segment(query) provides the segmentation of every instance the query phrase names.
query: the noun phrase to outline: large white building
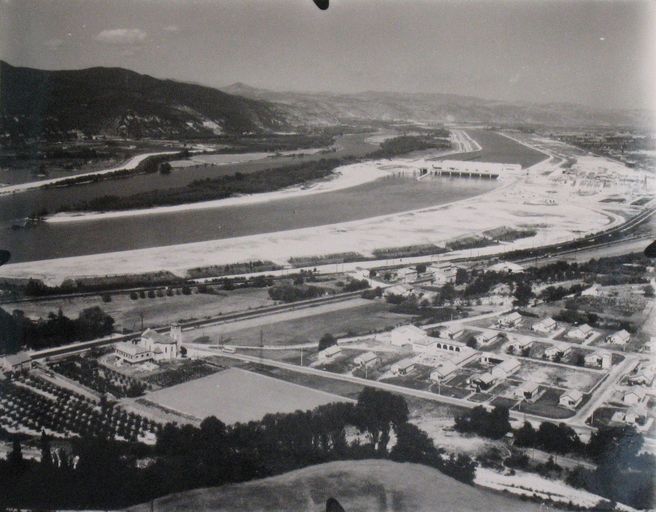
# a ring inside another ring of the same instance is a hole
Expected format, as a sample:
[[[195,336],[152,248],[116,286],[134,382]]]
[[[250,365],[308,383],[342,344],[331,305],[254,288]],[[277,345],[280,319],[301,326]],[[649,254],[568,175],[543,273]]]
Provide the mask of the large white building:
[[[140,363],[151,360],[158,361],[169,361],[177,358],[182,340],[182,330],[179,324],[175,323],[171,325],[169,334],[160,334],[150,328],[143,332],[139,340],[122,342],[114,344],[114,352],[116,356],[123,361],[132,364]]]

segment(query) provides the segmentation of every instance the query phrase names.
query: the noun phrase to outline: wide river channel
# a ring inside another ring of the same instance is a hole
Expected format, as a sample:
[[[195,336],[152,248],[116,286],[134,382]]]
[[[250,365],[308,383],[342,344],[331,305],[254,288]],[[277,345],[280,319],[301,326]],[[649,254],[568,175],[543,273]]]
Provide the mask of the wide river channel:
[[[157,188],[179,187],[195,179],[237,172],[249,172],[314,158],[365,154],[375,147],[364,142],[365,135],[348,135],[338,141],[341,148],[337,153],[291,158],[268,158],[234,165],[181,168],[168,175],[142,175],[124,179],[68,188],[31,191],[0,198],[0,231],[1,247],[12,252],[12,262],[28,261],[152,247],[241,236],[350,221],[437,205],[477,195],[492,189],[497,183],[486,180],[459,178],[433,178],[418,181],[411,177],[389,177],[351,188],[327,193],[257,204],[79,222],[54,224],[44,223],[29,229],[12,230],[10,225],[42,207],[54,212],[62,205],[106,194],[124,195]],[[481,130],[467,130],[482,147],[482,151],[445,158],[472,159],[491,162],[517,163],[527,166],[544,159],[544,155],[493,132]]]

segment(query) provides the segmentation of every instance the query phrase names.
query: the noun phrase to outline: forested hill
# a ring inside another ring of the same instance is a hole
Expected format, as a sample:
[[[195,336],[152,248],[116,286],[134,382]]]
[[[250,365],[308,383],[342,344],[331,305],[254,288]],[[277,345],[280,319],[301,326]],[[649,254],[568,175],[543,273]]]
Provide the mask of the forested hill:
[[[154,78],[121,68],[94,68],[65,71],[49,71],[16,67],[0,60],[0,130],[17,138],[28,137],[60,139],[69,132],[78,130],[87,135],[100,134],[157,138],[210,136],[222,133],[264,132],[281,130],[287,128],[286,117],[282,109],[265,101],[244,98],[204,86]]]

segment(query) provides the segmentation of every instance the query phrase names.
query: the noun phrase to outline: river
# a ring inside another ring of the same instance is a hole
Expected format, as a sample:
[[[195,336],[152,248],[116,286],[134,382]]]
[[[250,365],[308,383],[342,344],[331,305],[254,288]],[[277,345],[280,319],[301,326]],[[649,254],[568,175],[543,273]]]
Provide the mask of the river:
[[[53,211],[61,205],[108,193],[119,195],[131,194],[138,191],[181,186],[194,179],[238,172],[250,172],[301,160],[301,158],[282,157],[232,165],[180,169],[167,176],[144,175],[85,186],[27,192],[0,199],[0,218],[3,248],[12,251],[12,262],[29,261],[194,242],[344,222],[442,204],[480,194],[493,188],[494,182],[459,178],[434,178],[418,181],[410,177],[387,178],[348,189],[310,196],[258,204],[70,223],[42,224],[31,229],[11,230],[10,226],[15,220],[43,207]],[[470,130],[470,134],[482,147],[481,151],[457,156],[462,159],[476,159],[493,162],[518,163],[527,166],[546,157],[496,133],[482,130]],[[347,135],[339,141],[340,150],[327,156],[363,155],[374,147],[365,143],[363,135]],[[307,155],[302,160],[320,158],[325,155]]]

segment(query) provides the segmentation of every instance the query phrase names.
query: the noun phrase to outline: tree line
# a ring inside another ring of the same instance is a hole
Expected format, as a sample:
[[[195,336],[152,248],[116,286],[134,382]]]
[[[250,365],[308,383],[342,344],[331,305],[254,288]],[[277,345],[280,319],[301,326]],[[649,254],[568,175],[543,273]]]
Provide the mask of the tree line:
[[[321,406],[311,411],[298,411],[288,414],[269,414],[261,420],[227,426],[214,417],[206,418],[199,426],[167,424],[158,434],[156,445],[151,447],[138,443],[124,443],[88,436],[73,440],[73,453],[53,456],[46,437],[42,442],[42,458],[40,463],[24,460],[20,452],[20,442],[14,440],[14,448],[5,461],[0,461],[0,478],[6,491],[0,495],[0,507],[83,508],[117,508],[145,502],[166,494],[271,476],[307,466],[337,460],[377,458],[426,464],[466,483],[473,482],[476,463],[467,456],[445,457],[424,432],[408,422],[408,409],[404,397],[365,387],[356,403],[337,403]],[[349,426],[367,434],[367,442],[350,442],[347,435]],[[137,465],[137,460],[147,460],[151,463]]]
[[[535,448],[559,455],[572,454],[586,458],[597,464],[597,469],[589,470],[579,466],[569,472],[566,477],[567,483],[576,487],[583,488],[610,500],[621,502],[637,508],[650,508],[654,506],[656,489],[653,477],[656,470],[656,457],[648,453],[642,453],[644,438],[633,426],[610,427],[602,427],[593,432],[588,443],[584,443],[573,429],[564,423],[556,424],[549,422],[542,422],[537,430],[530,422],[525,422],[520,428],[513,430],[509,421],[509,412],[507,408],[498,406],[489,411],[482,406],[478,406],[456,417],[454,427],[456,431],[463,433],[472,433],[492,439],[500,439],[512,432],[514,446],[522,448]]]
[[[20,310],[15,310],[10,314],[0,307],[0,353],[15,353],[23,347],[36,350],[48,347],[56,346],[78,341],[86,341],[108,335],[113,332],[114,319],[99,307],[95,307],[83,309],[75,319],[65,316],[60,309],[57,313],[52,312],[44,319],[33,320],[28,317]]]

